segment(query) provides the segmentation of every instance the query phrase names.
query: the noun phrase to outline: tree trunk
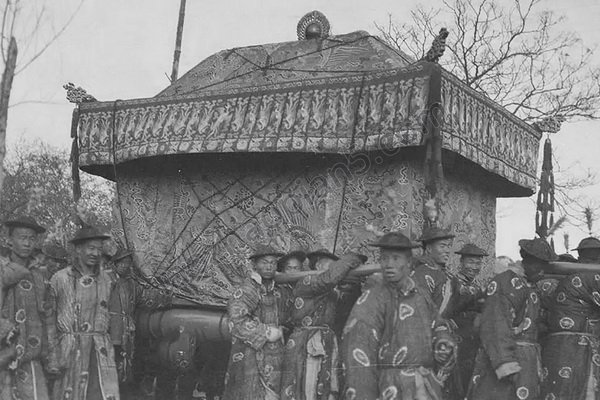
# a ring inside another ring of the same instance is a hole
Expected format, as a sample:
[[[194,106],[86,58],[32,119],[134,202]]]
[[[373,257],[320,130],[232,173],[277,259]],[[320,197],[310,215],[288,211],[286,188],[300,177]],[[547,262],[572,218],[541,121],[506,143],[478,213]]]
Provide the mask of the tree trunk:
[[[6,135],[9,101],[15,70],[18,52],[17,45],[15,38],[11,36],[5,68],[0,85],[0,194],[1,196],[5,176],[4,161],[6,150]]]

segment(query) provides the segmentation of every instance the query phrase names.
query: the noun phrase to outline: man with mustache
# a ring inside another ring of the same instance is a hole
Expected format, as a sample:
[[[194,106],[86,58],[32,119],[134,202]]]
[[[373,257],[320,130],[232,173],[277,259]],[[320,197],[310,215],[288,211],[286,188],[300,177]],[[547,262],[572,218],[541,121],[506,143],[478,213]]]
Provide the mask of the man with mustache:
[[[382,277],[373,277],[356,303],[344,329],[342,349],[343,366],[346,374],[344,398],[365,400],[386,399],[409,400],[417,399],[432,400],[442,399],[442,384],[455,362],[456,346],[445,323],[438,318],[437,306],[430,297],[428,289],[422,288],[411,278],[412,248],[418,247],[400,232],[389,232],[371,245],[380,248],[379,259],[382,273]]]
[[[269,245],[259,245],[250,257],[253,269],[250,275],[234,292],[228,306],[229,327],[232,335],[232,344],[228,368],[225,378],[225,389],[223,400],[274,400],[279,399],[284,348],[283,325],[288,320],[291,291],[288,285],[280,285],[274,282],[278,259],[284,255]]]
[[[113,283],[110,274],[101,268],[101,262],[103,251],[103,241],[110,237],[93,227],[82,227],[70,242],[74,245],[74,259],[72,264],[57,272],[50,280],[51,303],[56,308],[57,334],[57,343],[52,347],[50,364],[53,368],[62,370],[62,377],[54,383],[54,398],[76,400],[119,400],[118,378],[113,347],[109,333],[109,322],[110,318],[108,306]]]

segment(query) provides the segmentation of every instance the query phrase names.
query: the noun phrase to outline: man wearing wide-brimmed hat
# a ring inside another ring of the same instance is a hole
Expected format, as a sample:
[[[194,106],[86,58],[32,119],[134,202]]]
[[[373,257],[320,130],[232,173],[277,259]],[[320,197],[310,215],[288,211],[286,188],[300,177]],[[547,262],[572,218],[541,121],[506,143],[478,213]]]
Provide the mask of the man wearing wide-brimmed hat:
[[[450,259],[452,253],[453,239],[456,236],[446,229],[437,227],[427,227],[421,236],[418,240],[422,243],[423,251],[423,255],[417,258],[415,262],[413,278],[420,287],[428,289],[434,302],[438,307],[440,315],[445,315],[452,295],[452,280],[446,269],[446,266]]]
[[[108,304],[113,284],[110,274],[101,268],[103,243],[109,236],[93,227],[85,226],[78,231],[70,242],[74,247],[74,256],[73,263],[55,274],[51,280],[51,299],[56,308],[58,340],[51,353],[51,366],[62,371],[61,378],[54,384],[54,395],[56,399],[89,400],[110,400],[120,398],[114,352],[109,333],[109,317]]]
[[[525,239],[518,241],[525,275],[521,276],[511,269],[496,275],[487,287],[487,297],[481,315],[480,334],[481,346],[477,356],[468,398],[476,400],[490,399],[506,400],[511,399],[531,399],[544,398],[540,393],[539,367],[540,363],[540,347],[538,343],[538,321],[540,317],[541,302],[539,292],[533,284],[543,278],[543,273],[549,262],[558,258],[546,240],[537,238],[531,240]],[[558,396],[555,398],[572,398]]]
[[[437,308],[426,291],[422,290],[411,277],[412,249],[418,247],[400,232],[389,232],[371,245],[379,248],[382,277],[373,277],[358,300],[350,315],[344,331],[342,351],[346,374],[344,395],[346,399],[392,399],[411,400],[417,398],[425,400],[441,399],[443,382],[455,362],[456,346],[447,327],[438,317]]]
[[[43,367],[49,350],[48,336],[53,336],[54,326],[51,310],[45,300],[48,294],[45,269],[33,255],[40,236],[46,230],[32,218],[28,216],[19,216],[3,222],[8,229],[11,252],[7,259],[0,260],[1,267],[2,283],[5,293],[0,296],[4,301],[2,308],[3,314],[17,326],[20,332],[16,346],[17,356],[13,365],[12,384],[20,399],[48,399],[49,395]],[[51,370],[47,372],[57,372]]]
[[[458,349],[457,365],[446,386],[450,399],[465,399],[474,368],[475,358],[480,344],[478,327],[475,326],[475,321],[480,314],[483,302],[484,293],[475,281],[481,270],[484,257],[488,256],[487,252],[473,243],[467,243],[454,254],[460,255],[460,262],[456,277],[457,279],[453,289],[453,297],[449,314],[455,325],[455,333],[460,339],[460,345]]]
[[[284,355],[281,395],[282,400],[302,399],[311,400],[337,398],[339,391],[340,372],[338,344],[334,326],[339,298],[339,293],[334,289],[351,270],[362,264],[367,260],[366,256],[353,253],[348,253],[339,258],[325,250],[319,250],[319,256],[314,268],[321,272],[317,275],[308,275],[296,283],[293,289],[293,305],[291,313],[291,323],[293,330],[288,340]]]
[[[547,302],[547,326],[548,332],[542,345],[542,364],[545,377],[542,382],[542,398],[571,399],[598,398],[598,383],[600,358],[596,344],[600,335],[600,268],[598,272],[577,272],[560,279]],[[578,245],[580,260],[593,264],[598,243],[596,238],[585,238]]]
[[[252,273],[233,293],[228,305],[229,325],[232,337],[232,345],[225,383],[224,400],[256,400],[277,399],[280,393],[281,375],[284,348],[283,335],[283,326],[289,317],[291,291],[289,287],[277,284],[274,280],[277,268],[277,260],[285,254],[269,245],[259,245],[249,258],[252,263]]]
[[[578,259],[578,263],[600,264],[600,240],[594,237],[588,237],[583,239],[582,239],[577,248],[572,249],[578,251],[579,256]]]

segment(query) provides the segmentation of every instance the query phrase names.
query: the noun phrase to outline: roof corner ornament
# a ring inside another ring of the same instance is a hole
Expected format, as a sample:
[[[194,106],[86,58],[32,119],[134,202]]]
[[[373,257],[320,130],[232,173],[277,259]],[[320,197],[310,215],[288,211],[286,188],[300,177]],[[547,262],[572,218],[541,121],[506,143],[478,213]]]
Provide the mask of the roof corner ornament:
[[[326,39],[330,33],[330,25],[328,20],[324,14],[319,11],[315,10],[304,15],[297,24],[297,32],[298,40]]]
[[[437,63],[444,53],[446,46],[446,39],[449,34],[448,30],[445,28],[441,28],[438,34],[434,39],[430,48],[428,51],[423,57],[420,61],[425,61]]]
[[[557,133],[560,129],[563,122],[567,119],[561,115],[551,116],[545,118],[532,124],[537,131],[541,133],[547,132],[548,133]]]
[[[63,85],[63,87],[67,92],[66,98],[69,102],[77,104],[85,103],[90,102],[96,102],[97,100],[93,95],[88,94],[86,90],[80,87],[76,87],[73,83],[69,82],[68,84]]]

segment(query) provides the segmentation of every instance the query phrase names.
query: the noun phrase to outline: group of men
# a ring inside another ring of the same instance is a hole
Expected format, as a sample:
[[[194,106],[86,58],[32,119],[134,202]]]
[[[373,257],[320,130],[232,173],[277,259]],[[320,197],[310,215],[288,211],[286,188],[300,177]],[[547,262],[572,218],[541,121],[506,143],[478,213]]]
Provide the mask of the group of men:
[[[314,252],[310,265],[321,273],[308,274],[293,284],[275,282],[276,270],[284,271],[289,259],[299,269],[303,259],[298,252],[285,255],[268,246],[260,246],[251,257],[255,273],[234,292],[228,306],[232,343],[223,400],[246,399],[328,400],[497,399],[600,399],[599,377],[600,373],[600,273],[582,271],[566,276],[547,275],[550,263],[559,259],[547,242],[539,238],[519,241],[522,261],[495,275],[483,290],[476,280],[487,252],[471,243],[460,248],[461,264],[457,273],[451,274],[447,267],[453,248],[453,233],[434,227],[425,230],[418,245],[399,232],[388,233],[370,245],[379,248],[380,271],[357,286],[354,271],[366,258],[352,252],[339,257],[325,251]],[[587,237],[577,249],[585,263],[600,263],[600,240]],[[341,314],[345,324],[341,333],[336,328]],[[350,303],[344,293],[348,287],[353,288]],[[422,255],[414,258],[413,249],[422,247]]]
[[[72,237],[73,253],[69,256],[57,246],[47,248],[41,256],[35,250],[39,235],[45,232],[45,228],[29,217],[21,216],[4,222],[8,230],[9,247],[0,258],[0,400],[45,400],[49,399],[82,400],[115,400],[119,398],[120,384],[128,380],[134,335],[133,308],[139,293],[130,276],[133,259],[130,252],[121,250],[112,259],[114,271],[103,267],[103,242],[110,237],[93,227],[83,227]]]
[[[460,268],[452,274],[447,267],[453,250],[454,234],[439,227],[426,228],[417,245],[400,232],[389,232],[369,245],[379,249],[380,272],[363,279],[354,271],[368,260],[364,255],[350,252],[339,257],[323,248],[309,253],[299,250],[284,254],[269,246],[258,246],[250,258],[253,268],[251,275],[232,293],[227,312],[232,341],[223,399],[305,400],[512,399],[595,399],[600,396],[600,272],[589,268],[564,276],[547,276],[549,263],[559,258],[544,239],[519,240],[522,261],[493,277],[485,289],[476,281],[487,253],[471,242],[455,252],[461,256]],[[43,257],[35,253],[36,238],[46,230],[29,216],[6,220],[10,247],[0,258],[0,400],[17,399],[118,399],[130,376],[135,328],[133,313],[145,293],[131,278],[132,253],[121,249],[112,259],[112,270],[103,267],[103,241],[109,237],[91,226],[82,228],[72,237],[73,254],[55,249]],[[580,263],[600,264],[600,240],[588,237],[579,244]],[[277,272],[292,273],[313,270],[281,283],[276,280]],[[169,303],[168,296],[155,295],[163,306]],[[423,249],[419,257],[412,255],[415,248]]]

